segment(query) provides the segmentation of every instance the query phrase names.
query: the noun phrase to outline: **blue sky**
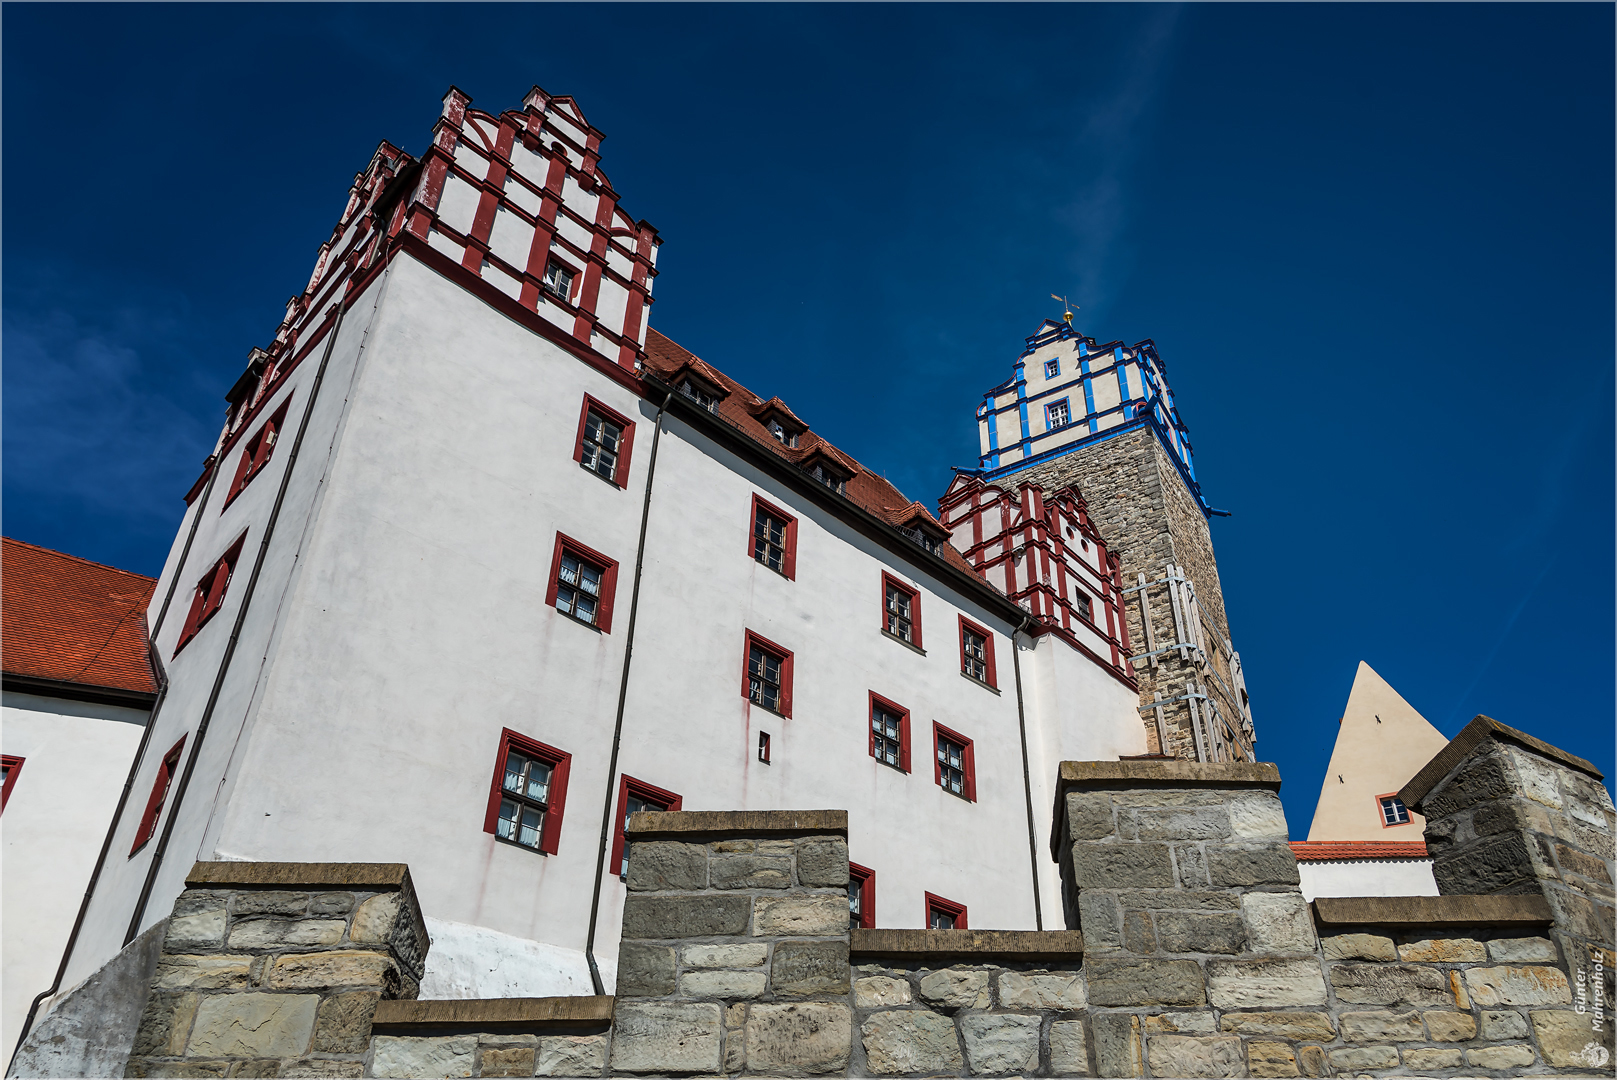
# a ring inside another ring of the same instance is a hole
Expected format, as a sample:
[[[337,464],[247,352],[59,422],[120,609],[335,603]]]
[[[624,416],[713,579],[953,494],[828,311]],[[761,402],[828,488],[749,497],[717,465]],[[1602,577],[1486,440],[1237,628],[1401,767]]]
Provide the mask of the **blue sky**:
[[[250,346],[265,344],[380,138],[419,154],[451,82],[493,112],[516,107],[530,84],[574,96],[606,136],[602,162],[630,213],[656,223],[664,237],[652,324],[764,395],[781,394],[815,429],[928,502],[978,453],[972,410],[1061,292],[1079,303],[1078,326],[1101,341],[1153,339],[1167,362],[1210,501],[1234,514],[1212,524],[1234,639],[1247,666],[1263,756],[1280,764],[1294,837],[1304,836],[1356,663],[1366,659],[1448,736],[1481,711],[1613,769],[1613,8],[1602,5],[815,6],[7,6],[3,9],[5,534],[147,573],[157,572]]]

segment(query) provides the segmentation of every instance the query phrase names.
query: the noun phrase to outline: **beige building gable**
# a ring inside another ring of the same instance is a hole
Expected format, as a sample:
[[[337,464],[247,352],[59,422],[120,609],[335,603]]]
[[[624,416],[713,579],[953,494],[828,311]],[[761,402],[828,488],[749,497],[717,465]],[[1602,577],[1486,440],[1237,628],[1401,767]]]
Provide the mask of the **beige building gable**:
[[[1411,811],[1409,825],[1384,826],[1379,797],[1395,793],[1446,745],[1449,741],[1368,665],[1361,661],[1353,684],[1307,840],[1422,841],[1425,819]]]

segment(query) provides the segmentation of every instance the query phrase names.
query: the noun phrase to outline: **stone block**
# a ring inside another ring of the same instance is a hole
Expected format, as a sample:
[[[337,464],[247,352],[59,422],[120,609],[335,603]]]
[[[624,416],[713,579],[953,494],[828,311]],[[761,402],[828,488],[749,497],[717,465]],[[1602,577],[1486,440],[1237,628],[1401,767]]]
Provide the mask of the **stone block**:
[[[1250,1076],[1267,1078],[1288,1077],[1298,1077],[1300,1073],[1297,1058],[1289,1044],[1270,1040],[1252,1040],[1247,1043],[1248,1067]]]
[[[398,919],[401,899],[398,893],[387,893],[372,896],[360,904],[353,917],[350,929],[350,941],[357,943],[388,943]]]
[[[291,946],[309,946],[332,945],[341,941],[346,925],[343,919],[289,919],[274,917],[237,920],[229,935],[229,947],[240,949],[273,949]]]
[[[376,1036],[372,1043],[373,1049],[370,1076],[382,1078],[456,1078],[473,1076],[476,1061],[477,1039],[475,1035],[431,1037]]]
[[[1363,1070],[1396,1068],[1400,1062],[1397,1051],[1391,1047],[1378,1046],[1330,1050],[1327,1056],[1331,1068],[1340,1073]]]
[[[852,1032],[852,1012],[845,1003],[804,1002],[788,1004],[758,1004],[750,1008],[746,1028],[747,1064],[749,1072],[770,1074],[797,1073],[821,1074],[847,1072]]]
[[[1360,959],[1380,961],[1394,961],[1398,959],[1396,948],[1391,938],[1381,935],[1361,933],[1350,933],[1327,936],[1321,939],[1321,945],[1325,959]]]
[[[854,984],[854,1003],[856,1008],[864,1009],[888,1007],[909,1004],[914,999],[910,983],[906,980],[882,976],[872,976],[858,979]]]
[[[1240,911],[1240,896],[1227,892],[1216,892],[1174,888],[1162,890],[1130,890],[1117,896],[1125,910],[1171,910],[1205,912],[1218,911]]]
[[[201,998],[196,993],[152,991],[148,996],[130,1054],[134,1056],[178,1056],[182,1054]]]
[[[1212,884],[1207,854],[1202,847],[1194,844],[1174,845],[1173,856],[1177,871],[1177,882],[1183,890],[1202,890]]]
[[[793,895],[795,896],[759,898],[756,902],[753,931],[756,936],[846,936],[849,931],[848,901],[843,895]]]
[[[615,1005],[610,1056],[612,1069],[630,1072],[652,1073],[673,1072],[714,1072],[719,1068],[721,1057],[721,1006],[710,1003],[682,1003],[620,1002]]]
[[[270,975],[270,985],[278,988],[331,989],[391,986],[397,982],[397,972],[393,959],[381,952],[343,950],[329,952],[280,956],[276,961]]]
[[[626,882],[628,889],[633,892],[673,890],[690,891],[700,890],[708,887],[708,859],[706,845],[665,841],[637,841],[631,845]]]
[[[1147,1056],[1153,1074],[1158,1076],[1179,1077],[1243,1077],[1247,1075],[1246,1056],[1241,1038],[1230,1036],[1200,1037],[1165,1035],[1151,1037],[1147,1042]]]
[[[1094,958],[1085,964],[1091,1004],[1104,1006],[1203,1005],[1206,1001],[1201,968],[1192,960],[1122,959]]]
[[[763,995],[768,983],[768,975],[763,971],[700,970],[681,974],[679,985],[681,995],[687,997],[714,997],[730,999],[753,998]]]
[[[344,892],[333,892],[315,895],[310,901],[308,912],[311,916],[322,917],[345,917],[353,911],[355,898],[353,894]]]
[[[846,841],[839,837],[820,840],[807,840],[798,844],[796,855],[798,884],[808,887],[846,887],[849,881],[849,859]]]
[[[1117,901],[1112,894],[1099,891],[1086,891],[1078,897],[1079,921],[1086,948],[1091,951],[1102,949],[1121,947],[1123,943],[1121,915]]]
[[[1152,810],[1142,809],[1127,811],[1126,816],[1132,820],[1133,834],[1138,840],[1203,840],[1229,838],[1231,831],[1229,815],[1223,806],[1203,807],[1181,807]]]
[[[730,1028],[727,1023],[724,1039],[721,1068],[725,1074],[733,1074],[741,1072],[746,1067],[746,1048],[745,1029]]]
[[[1091,1033],[1094,1044],[1097,1074],[1103,1077],[1139,1077],[1145,1072],[1139,1019],[1137,1015],[1092,1013],[1090,1017]]]
[[[1464,1042],[1475,1038],[1477,1033],[1476,1018],[1470,1012],[1444,1011],[1433,1011],[1423,1014],[1431,1041],[1440,1042]]]
[[[1122,945],[1125,950],[1144,955],[1154,954],[1157,950],[1157,939],[1151,913],[1144,911],[1125,911],[1123,915],[1122,938]]]
[[[1289,1006],[1322,1005],[1326,1003],[1325,984],[1319,961],[1313,958],[1291,960],[1209,961],[1207,965],[1208,1000],[1219,1009],[1265,1009]]]
[[[184,915],[172,915],[165,930],[164,951],[169,952],[192,948],[217,947],[223,943],[227,917],[226,908],[221,900],[218,906]]]
[[[1328,1061],[1324,1047],[1310,1045],[1299,1047],[1298,1052],[1298,1063],[1303,1077],[1323,1077],[1328,1075]]]
[[[616,994],[620,997],[659,997],[674,993],[675,985],[675,960],[673,947],[625,941],[620,944],[617,967]],[[726,948],[723,946],[706,946],[702,948]]]
[[[1041,1017],[1030,1015],[973,1013],[960,1018],[960,1028],[964,1043],[967,1062],[972,1073],[977,1075],[1029,1074],[1039,1069],[1039,1058]]]
[[[125,1069],[124,1076],[131,1077],[197,1078],[222,1077],[226,1075],[231,1062],[156,1062],[147,1060],[131,1059]]]
[[[748,1007],[746,1003],[738,1003],[725,1007],[724,1022],[727,1029],[739,1028],[744,1026]]]
[[[1224,1013],[1220,1019],[1223,1031],[1248,1035],[1271,1035],[1300,1040],[1333,1041],[1337,1034],[1329,1014],[1321,1012],[1270,1012]]]
[[[1081,889],[1172,888],[1175,882],[1168,846],[1160,843],[1138,843],[1110,844],[1078,842],[1073,844],[1074,883]]]
[[[1594,1031],[1592,1014],[1560,1010],[1548,1010],[1531,1012],[1533,1033],[1544,1060],[1551,1066],[1593,1069],[1610,1062],[1610,1051],[1611,1029],[1609,1013],[1603,1022],[1604,1031]]]
[[[1416,1011],[1398,1013],[1388,1012],[1350,1012],[1341,1014],[1339,1018],[1343,1040],[1356,1043],[1377,1042],[1424,1041],[1425,1035],[1420,1013]]]
[[[1485,1008],[1503,1005],[1537,1005],[1570,1004],[1572,1000],[1570,987],[1565,976],[1559,969],[1545,966],[1500,966],[1467,969],[1464,974],[1466,988],[1471,999],[1476,1005]]]
[[[261,914],[289,916],[301,916],[307,912],[310,899],[309,893],[282,891],[243,891],[235,894],[232,906],[235,915]]]
[[[357,1079],[364,1075],[364,1063],[357,1061],[340,1061],[325,1059],[308,1059],[288,1063],[282,1062],[278,1075],[285,1080],[296,1078],[300,1080],[323,1080],[327,1078]]]
[[[1067,824],[1068,838],[1072,841],[1103,839],[1114,835],[1116,829],[1111,798],[1105,792],[1093,792],[1089,793],[1069,792],[1066,797]]]
[[[747,934],[752,908],[751,897],[739,895],[663,896],[652,894],[631,894],[625,898],[622,937],[627,940],[696,938]],[[841,904],[843,926],[847,924],[846,901]]]
[[[1391,1006],[1444,1006],[1453,1007],[1456,1003],[1448,981],[1441,969],[1414,965],[1388,964],[1337,964],[1331,967],[1330,978],[1338,1001],[1345,1004]]]
[[[1462,971],[1458,969],[1448,971],[1448,979],[1450,990],[1454,1000],[1456,1008],[1462,1011],[1468,1011],[1472,1010],[1472,1004],[1464,985]]]
[[[1463,1053],[1457,1049],[1413,1048],[1403,1050],[1403,1061],[1408,1068],[1419,1070],[1433,1070],[1459,1067]]]
[[[1488,957],[1496,962],[1515,963],[1543,963],[1554,964],[1557,960],[1556,950],[1552,942],[1542,937],[1526,937],[1522,938],[1501,938],[1487,942]]]
[[[710,887],[717,889],[762,889],[783,890],[791,886],[791,861],[789,857],[746,855],[715,857],[708,866]]]
[[[484,1048],[479,1053],[478,1075],[482,1077],[530,1077],[535,1075],[536,1057],[535,1049],[518,1047],[507,1049]]]
[[[605,1069],[609,1039],[608,1035],[591,1035],[579,1036],[558,1035],[539,1037],[535,1055],[534,1076],[576,1077],[599,1076]]]
[[[1171,953],[1210,953],[1233,954],[1245,951],[1247,942],[1246,925],[1238,913],[1206,913],[1168,911],[1154,913],[1153,918],[1157,945],[1160,950]]]
[[[919,981],[919,989],[922,999],[935,1006],[954,1008],[988,1008],[990,1003],[988,990],[989,974],[985,971],[945,969],[925,974]]]
[[[1286,843],[1252,844],[1241,846],[1212,845],[1207,854],[1211,884],[1218,887],[1247,887],[1265,885],[1297,885],[1299,880],[1295,857]]]
[[[778,839],[774,840],[758,840],[755,849],[756,853],[762,855],[774,855],[789,856],[793,854],[798,842],[791,839]]]
[[[681,962],[685,968],[722,968],[743,969],[763,966],[767,962],[768,945],[761,943],[744,943],[740,944],[702,945],[685,946],[681,951]]]
[[[1211,1035],[1219,1032],[1215,1014],[1212,1010],[1166,1012],[1142,1017],[1142,1030],[1146,1035],[1159,1034]]]
[[[1086,1041],[1083,1022],[1078,1020],[1052,1022],[1049,1035],[1050,1063],[1051,1074],[1057,1076],[1087,1076],[1089,1071]]]
[[[1485,947],[1481,942],[1467,937],[1436,937],[1404,943],[1398,946],[1398,958],[1403,961],[1416,962],[1472,963],[1487,960]]]
[[[1273,793],[1262,792],[1244,794],[1231,799],[1225,804],[1233,836],[1248,840],[1286,840],[1289,836],[1289,830],[1280,799]]]
[[[859,1031],[868,1067],[874,1075],[887,1075],[918,1073],[958,1073],[965,1065],[953,1022],[946,1017],[928,1011],[903,1010],[873,1013],[864,1020]]]
[[[1312,916],[1308,904],[1298,892],[1277,893],[1247,893],[1242,896],[1242,913],[1246,923],[1251,951],[1264,953],[1313,952],[1317,943]]]
[[[998,978],[999,1005],[1004,1008],[1069,1011],[1084,1008],[1087,1004],[1087,995],[1083,980],[1078,975],[1038,974],[1025,974],[1014,972],[1002,972]]]
[[[1535,1060],[1535,1054],[1532,1048],[1525,1044],[1511,1044],[1507,1045],[1470,1049],[1465,1052],[1466,1063],[1477,1068],[1502,1070],[1532,1065]]]
[[[315,1053],[363,1053],[368,1049],[373,1017],[381,995],[377,991],[361,991],[327,997],[319,1006],[311,1051]]]
[[[716,854],[753,853],[756,849],[756,841],[749,839],[734,839],[715,842],[710,845],[710,850]]]
[[[1491,1041],[1509,1039],[1525,1039],[1528,1034],[1527,1019],[1521,1013],[1513,1011],[1490,1011],[1486,1010],[1481,1013],[1482,1038]]]
[[[791,941],[775,944],[768,985],[776,995],[848,994],[850,974],[848,942],[844,940],[803,942]]]
[[[185,1052],[192,1057],[285,1057],[302,1055],[308,1051],[315,1024],[319,998],[311,994],[238,993],[207,996],[200,1001]]]
[[[158,989],[230,989],[247,987],[252,958],[244,955],[180,955],[163,954],[160,959],[154,975],[153,988]]]

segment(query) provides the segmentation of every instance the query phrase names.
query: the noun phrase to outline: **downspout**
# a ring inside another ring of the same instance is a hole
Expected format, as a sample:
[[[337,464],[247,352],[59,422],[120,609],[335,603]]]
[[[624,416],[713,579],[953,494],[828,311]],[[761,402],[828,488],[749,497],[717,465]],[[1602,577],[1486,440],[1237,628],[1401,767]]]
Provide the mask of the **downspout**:
[[[11,1074],[17,1056],[31,1029],[42,1001],[59,991],[115,834],[168,689],[169,681],[156,646],[156,639],[161,630],[219,472],[221,461],[216,454],[207,483],[197,503],[197,508],[155,624],[148,628],[147,639],[149,659],[158,690],[124,785],[122,789],[52,984],[33,999],[7,1067],[6,1076]]]
[[[619,753],[632,655],[652,489],[664,413],[672,395],[670,391],[657,411],[644,495],[624,654],[598,848],[597,865],[585,949],[585,954],[595,995],[604,996],[606,992],[593,951],[597,927],[599,906],[610,829],[615,813],[614,797]]]
[[[346,297],[339,301],[336,323],[331,332],[288,458],[283,475],[233,627],[195,736],[185,769],[166,812],[166,821],[153,856],[124,940],[125,947],[137,936],[141,922],[198,759],[247,615],[296,463],[346,311]]]
[[[1043,930],[1042,905],[1040,897],[1039,866],[1034,813],[1031,792],[1030,767],[1024,704],[1017,639],[1035,620],[1030,613],[1011,635],[1012,654],[1015,677],[1025,799],[1036,924],[1038,930]]]

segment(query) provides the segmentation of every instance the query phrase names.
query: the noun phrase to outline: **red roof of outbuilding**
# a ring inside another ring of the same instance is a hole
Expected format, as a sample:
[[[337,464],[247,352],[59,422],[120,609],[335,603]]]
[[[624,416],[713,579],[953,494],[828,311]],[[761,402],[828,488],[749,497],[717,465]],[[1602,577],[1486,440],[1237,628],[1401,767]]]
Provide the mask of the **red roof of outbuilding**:
[[[6,673],[75,684],[155,694],[156,687],[148,661],[144,611],[156,585],[154,579],[5,537],[0,548],[0,666]]]
[[[1425,841],[1347,841],[1292,841],[1289,845],[1298,861],[1304,861],[1409,858],[1430,858]]]

